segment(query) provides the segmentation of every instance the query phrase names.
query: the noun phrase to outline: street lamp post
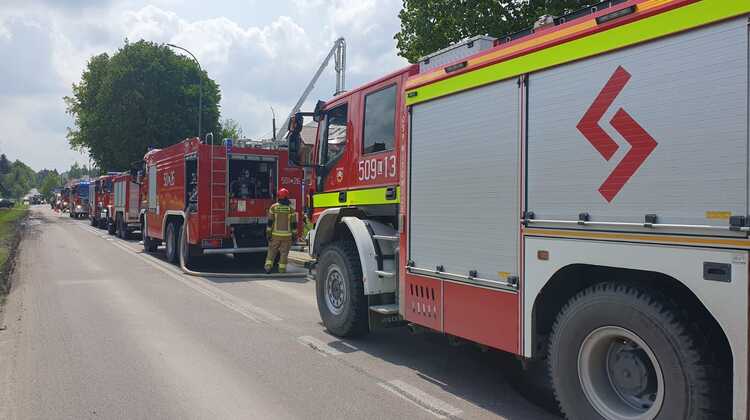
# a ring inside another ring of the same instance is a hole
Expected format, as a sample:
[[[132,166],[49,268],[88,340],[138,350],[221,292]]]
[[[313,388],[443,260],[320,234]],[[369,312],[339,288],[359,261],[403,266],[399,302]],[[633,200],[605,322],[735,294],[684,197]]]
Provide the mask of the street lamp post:
[[[176,44],[167,43],[166,46],[184,51],[185,52],[190,55],[197,65],[199,69],[199,94],[198,117],[198,138],[200,139],[202,135],[202,75],[203,71],[201,66],[195,55],[185,48],[175,45]]]

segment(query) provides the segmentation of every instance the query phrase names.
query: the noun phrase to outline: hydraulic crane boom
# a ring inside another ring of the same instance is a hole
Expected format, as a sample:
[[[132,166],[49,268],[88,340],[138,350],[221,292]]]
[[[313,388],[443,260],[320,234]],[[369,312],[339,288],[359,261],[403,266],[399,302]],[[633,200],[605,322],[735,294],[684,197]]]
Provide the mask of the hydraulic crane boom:
[[[331,58],[333,57],[335,61],[336,81],[336,90],[334,95],[338,95],[345,90],[346,45],[345,39],[342,37],[337,39],[329,52],[317,70],[301,96],[276,134],[275,139],[281,139],[287,130],[288,124],[293,115],[298,112],[317,82],[325,68],[327,68]]]

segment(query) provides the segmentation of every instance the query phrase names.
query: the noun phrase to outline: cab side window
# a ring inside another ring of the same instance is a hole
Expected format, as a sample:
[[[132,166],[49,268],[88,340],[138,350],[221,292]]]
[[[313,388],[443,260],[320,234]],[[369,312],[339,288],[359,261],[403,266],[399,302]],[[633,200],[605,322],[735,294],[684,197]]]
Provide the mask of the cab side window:
[[[365,97],[364,129],[363,138],[363,153],[366,154],[394,149],[395,116],[396,106],[396,85],[392,85],[370,94]]]
[[[320,163],[326,165],[338,159],[343,153],[346,147],[347,137],[348,118],[347,113],[347,105],[342,105],[327,112],[325,119],[325,131],[323,132],[325,141],[320,143],[322,146]]]

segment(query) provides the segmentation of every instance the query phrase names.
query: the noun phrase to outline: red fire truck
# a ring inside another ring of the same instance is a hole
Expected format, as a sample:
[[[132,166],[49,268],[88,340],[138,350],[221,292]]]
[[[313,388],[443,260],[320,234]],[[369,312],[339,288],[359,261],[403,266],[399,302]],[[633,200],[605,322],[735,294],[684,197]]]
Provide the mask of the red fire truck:
[[[481,36],[426,57],[416,64],[321,104],[313,113],[297,114],[290,125],[289,147],[293,160],[313,168],[315,229],[311,233],[318,306],[325,327],[336,336],[362,335],[377,325],[405,322],[518,355],[529,365],[546,362],[556,398],[568,419],[652,419],[747,418],[750,213],[748,206],[748,64],[750,2],[719,0],[612,0],[569,16],[540,19],[534,28],[496,40]],[[314,152],[304,156],[298,133],[307,114],[320,123]]]
[[[89,209],[89,180],[76,180],[69,183],[70,192],[70,196],[68,208],[70,217],[78,219],[87,217]]]
[[[70,188],[66,185],[60,190],[60,194],[58,204],[57,202],[57,207],[60,212],[64,212],[69,210],[70,192]]]
[[[124,172],[113,177],[113,191],[111,217],[110,224],[108,230],[110,234],[114,234],[123,239],[128,239],[133,231],[140,230],[141,224],[140,211],[141,195],[136,173]]]
[[[102,229],[108,228],[110,215],[112,210],[112,205],[113,179],[116,174],[107,174],[100,177],[93,181],[89,185],[89,217],[92,226],[97,226]]]
[[[197,138],[191,138],[166,148],[148,152],[145,157],[144,187],[147,191],[142,231],[144,247],[147,252],[152,252],[164,241],[168,260],[177,263],[182,256],[184,263],[192,257],[209,254],[233,254],[235,258],[252,261],[252,256],[268,249],[265,233],[267,221],[267,210],[275,200],[276,191],[283,186],[290,191],[292,206],[300,213],[302,209],[302,187],[303,169],[289,166],[287,150],[252,147],[232,147],[230,143],[215,145],[203,143]],[[246,190],[240,192],[240,182]]]

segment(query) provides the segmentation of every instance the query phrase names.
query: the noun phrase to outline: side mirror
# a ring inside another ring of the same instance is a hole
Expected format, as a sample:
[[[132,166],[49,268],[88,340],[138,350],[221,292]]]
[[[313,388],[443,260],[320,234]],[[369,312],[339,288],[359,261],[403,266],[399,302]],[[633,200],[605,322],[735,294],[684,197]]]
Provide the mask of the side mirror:
[[[301,133],[303,125],[303,115],[298,112],[290,119],[288,126],[288,142],[289,158],[292,163],[298,166],[307,166],[307,162],[305,162],[301,155],[302,141]]]
[[[323,114],[323,111],[325,107],[325,102],[320,100],[318,100],[315,107],[313,114],[313,119],[314,121],[319,123]]]

